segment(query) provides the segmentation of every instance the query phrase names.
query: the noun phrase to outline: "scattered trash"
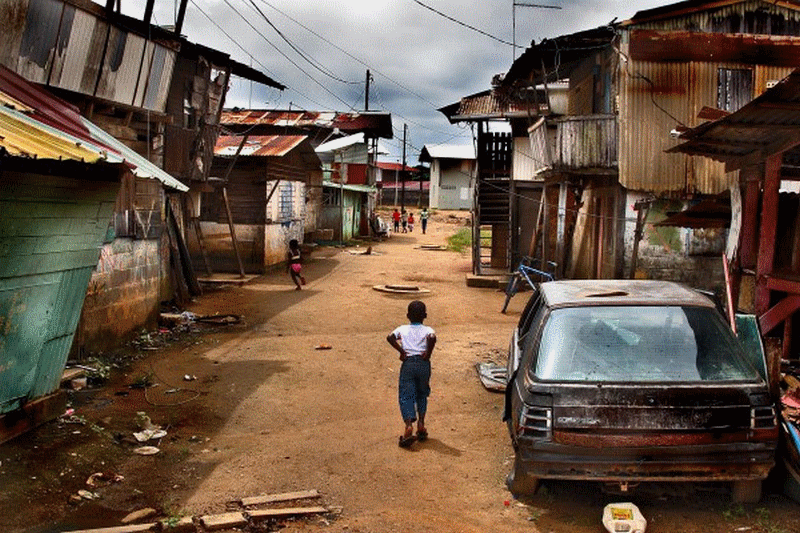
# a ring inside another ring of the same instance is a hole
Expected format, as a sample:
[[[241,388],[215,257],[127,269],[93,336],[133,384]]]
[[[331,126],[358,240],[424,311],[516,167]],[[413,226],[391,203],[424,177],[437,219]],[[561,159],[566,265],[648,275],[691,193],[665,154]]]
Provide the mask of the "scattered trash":
[[[70,380],[70,388],[73,390],[78,391],[83,389],[87,387],[88,382],[87,377],[82,377],[78,378]]]
[[[132,433],[138,442],[146,442],[149,440],[164,438],[167,434],[166,430],[160,429],[148,429],[138,432]]]
[[[636,505],[628,501],[623,503],[610,503],[604,508],[602,522],[607,531],[611,533],[644,533],[646,528],[647,522]]]
[[[240,315],[230,314],[225,314],[223,315],[210,315],[197,317],[196,320],[197,322],[220,325],[231,325],[240,323],[242,318]]]
[[[315,346],[315,350],[328,350],[332,349],[332,345],[326,344],[318,344],[320,345]]]
[[[90,476],[86,481],[86,485],[91,488],[95,488],[107,485],[111,483],[117,483],[124,480],[124,476],[108,472],[96,472]]]
[[[92,500],[99,499],[100,495],[96,493],[83,489],[77,491],[77,494],[83,499],[88,500]]]
[[[73,494],[69,496],[68,502],[73,505],[77,505],[83,501],[83,499],[80,495],[76,494]]]
[[[133,450],[136,454],[148,456],[149,455],[154,455],[160,452],[160,449],[154,446],[143,446]]]
[[[475,367],[478,373],[480,379],[484,387],[488,390],[497,392],[501,392],[505,391],[507,380],[507,370],[505,366],[492,363],[476,363]]]
[[[197,380],[197,377],[195,375],[191,375],[187,374],[183,376],[184,381],[193,381]]]
[[[174,394],[179,392],[183,389],[177,388],[172,388],[174,389],[169,389],[165,391],[164,390],[164,394]]]
[[[158,513],[154,508],[144,508],[139,510],[132,512],[125,516],[121,521],[122,524],[128,524],[151,517]]]

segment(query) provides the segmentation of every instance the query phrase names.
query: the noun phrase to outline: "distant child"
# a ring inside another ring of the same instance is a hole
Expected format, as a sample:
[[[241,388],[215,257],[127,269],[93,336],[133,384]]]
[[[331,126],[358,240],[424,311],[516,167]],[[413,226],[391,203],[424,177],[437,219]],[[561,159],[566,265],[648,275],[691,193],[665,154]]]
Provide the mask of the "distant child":
[[[414,217],[412,212],[409,212],[408,221],[408,230],[409,232],[413,232],[414,224]]]
[[[296,290],[301,290],[301,285],[305,285],[306,281],[301,272],[302,268],[301,261],[301,253],[298,241],[296,239],[292,239],[289,243],[289,250],[287,254],[287,272],[289,272],[296,286]]]
[[[430,358],[436,343],[436,337],[433,329],[422,324],[427,315],[425,303],[415,300],[408,304],[407,318],[411,324],[400,326],[387,336],[387,340],[391,346],[399,352],[402,363],[399,376],[398,396],[401,414],[405,424],[404,434],[399,437],[399,447],[408,447],[416,440],[425,441],[429,435],[425,427],[425,417],[427,409],[427,399],[430,393],[430,383],[431,369]],[[417,433],[415,438],[413,431],[413,422],[417,422]]]
[[[407,226],[408,218],[407,213],[404,208],[401,212],[402,233],[407,233]]]
[[[422,233],[425,234],[426,232],[429,215],[428,211],[426,207],[423,207],[423,208],[420,214],[420,217],[422,229]]]
[[[397,208],[395,208],[392,214],[393,225],[394,227],[394,232],[397,233],[399,232],[399,228],[401,217],[401,215]]]

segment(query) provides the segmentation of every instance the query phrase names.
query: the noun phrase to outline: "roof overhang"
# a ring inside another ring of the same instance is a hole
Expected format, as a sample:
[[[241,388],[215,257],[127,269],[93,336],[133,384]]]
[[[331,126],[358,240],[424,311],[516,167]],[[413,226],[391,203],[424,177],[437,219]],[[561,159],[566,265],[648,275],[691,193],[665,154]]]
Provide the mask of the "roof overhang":
[[[724,163],[728,172],[764,161],[767,157],[790,150],[800,144],[800,69],[797,69],[783,80],[737,111],[714,121],[707,122],[682,133],[679,138],[685,142],[665,151],[669,153],[680,153],[703,156]]]
[[[617,36],[618,23],[612,23],[592,29],[548,39],[544,39],[538,44],[533,44],[518,58],[513,63],[501,82],[503,87],[509,87],[518,82],[538,84],[557,81],[570,77],[571,72],[585,59],[603,50],[610,49]]]

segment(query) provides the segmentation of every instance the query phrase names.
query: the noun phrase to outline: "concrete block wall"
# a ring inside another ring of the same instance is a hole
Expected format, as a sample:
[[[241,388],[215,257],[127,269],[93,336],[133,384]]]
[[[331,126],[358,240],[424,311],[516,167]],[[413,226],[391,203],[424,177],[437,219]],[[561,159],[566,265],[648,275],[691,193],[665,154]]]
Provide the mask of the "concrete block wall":
[[[667,213],[682,210],[688,206],[685,202],[669,200],[657,200],[652,204],[642,238],[639,244],[636,278],[655,279],[681,282],[689,286],[721,293],[724,286],[724,274],[721,256],[725,248],[727,230],[707,229],[696,230],[674,227],[656,227],[652,225],[665,218]],[[628,277],[630,273],[637,213],[632,209],[635,202],[644,198],[646,194],[629,191],[626,204],[624,243],[624,276]]]
[[[136,240],[128,238],[118,238],[101,247],[99,260],[89,284],[73,346],[73,355],[106,351],[117,347],[137,334],[141,330],[155,327],[164,293],[169,293],[169,278],[164,266],[169,263],[163,259],[164,249],[161,240]]]

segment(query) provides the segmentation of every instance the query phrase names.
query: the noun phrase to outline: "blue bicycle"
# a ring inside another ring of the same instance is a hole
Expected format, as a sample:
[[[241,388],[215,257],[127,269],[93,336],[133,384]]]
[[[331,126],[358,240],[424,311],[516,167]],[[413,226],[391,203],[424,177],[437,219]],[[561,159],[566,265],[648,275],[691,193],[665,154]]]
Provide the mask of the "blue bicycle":
[[[551,281],[555,279],[554,273],[558,264],[547,260],[548,271],[533,267],[532,264],[541,265],[541,260],[524,256],[516,270],[511,275],[506,286],[505,291],[506,297],[501,313],[505,313],[511,299],[520,289],[520,284],[523,279],[531,289],[535,289],[535,282],[531,277],[535,278],[536,282]]]

